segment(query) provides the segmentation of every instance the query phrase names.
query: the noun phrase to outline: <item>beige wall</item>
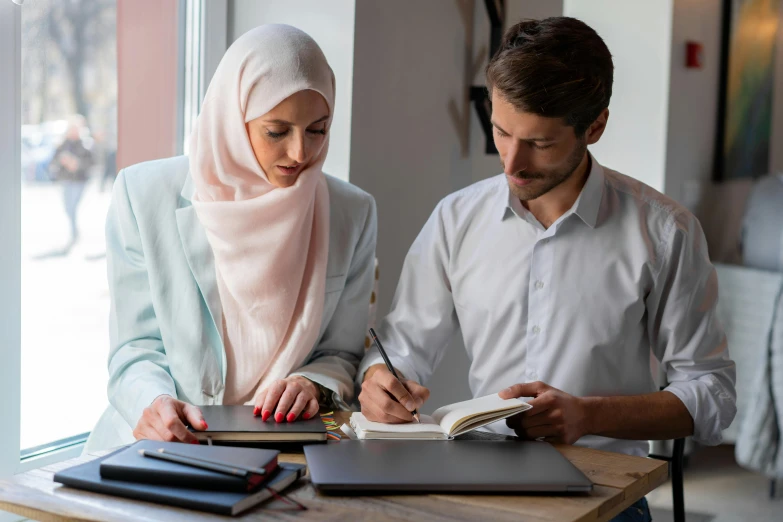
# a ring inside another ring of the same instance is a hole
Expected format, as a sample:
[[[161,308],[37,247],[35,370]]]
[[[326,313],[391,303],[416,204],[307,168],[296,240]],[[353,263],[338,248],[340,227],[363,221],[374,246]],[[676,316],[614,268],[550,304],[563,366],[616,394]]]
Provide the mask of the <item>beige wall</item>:
[[[117,162],[118,169],[143,161],[176,155],[177,139],[178,8],[178,0],[117,0],[118,141]]]
[[[350,181],[373,194],[377,200],[379,221],[378,254],[381,274],[378,317],[388,312],[406,253],[435,206],[443,197],[472,183],[501,172],[498,156],[484,154],[484,137],[474,110],[467,102],[468,86],[483,83],[483,71],[489,39],[484,3],[480,0],[456,2],[423,2],[419,0],[396,0],[392,2],[356,1]],[[468,360],[460,338],[456,338],[429,383],[433,395],[423,409],[426,414],[441,405],[472,396],[467,383]],[[523,17],[555,15],[562,13],[561,2],[507,0],[510,24]]]

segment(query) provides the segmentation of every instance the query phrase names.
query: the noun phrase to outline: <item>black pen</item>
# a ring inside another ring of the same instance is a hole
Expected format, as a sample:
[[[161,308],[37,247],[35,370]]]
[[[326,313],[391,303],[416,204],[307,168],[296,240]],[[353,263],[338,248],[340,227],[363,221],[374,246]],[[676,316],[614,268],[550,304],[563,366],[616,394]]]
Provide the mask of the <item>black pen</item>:
[[[161,448],[155,451],[145,450],[139,450],[139,454],[145,457],[152,458],[185,465],[216,472],[246,478],[248,474],[265,475],[266,471],[264,469],[234,465],[228,465],[220,462],[207,459],[180,454],[175,452],[167,451]]]
[[[373,328],[370,328],[369,330],[371,337],[383,359],[388,369],[397,380],[405,387],[401,380],[395,371],[376,334]],[[420,416],[415,408],[411,413],[412,413],[417,422],[420,423]]]

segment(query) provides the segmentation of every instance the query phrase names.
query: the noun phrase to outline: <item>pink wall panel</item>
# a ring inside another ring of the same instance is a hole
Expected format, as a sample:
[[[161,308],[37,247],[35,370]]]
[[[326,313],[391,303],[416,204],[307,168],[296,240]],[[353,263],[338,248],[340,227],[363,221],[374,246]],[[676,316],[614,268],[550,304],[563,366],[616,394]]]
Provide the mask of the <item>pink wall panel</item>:
[[[178,36],[178,0],[117,0],[118,101],[118,146],[117,165],[118,169],[143,161],[176,155]]]

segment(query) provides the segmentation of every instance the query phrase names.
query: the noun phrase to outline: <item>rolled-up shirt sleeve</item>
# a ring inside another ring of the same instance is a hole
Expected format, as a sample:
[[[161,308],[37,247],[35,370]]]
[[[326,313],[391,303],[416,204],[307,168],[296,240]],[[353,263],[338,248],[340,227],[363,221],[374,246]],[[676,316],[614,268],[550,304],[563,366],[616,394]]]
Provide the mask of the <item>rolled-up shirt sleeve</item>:
[[[648,329],[652,350],[665,369],[668,385],[665,390],[680,398],[692,417],[694,424],[694,439],[701,444],[716,445],[722,441],[722,433],[732,422],[736,413],[736,365],[730,358],[726,336],[717,316],[718,286],[716,270],[709,259],[705,237],[696,218],[684,212],[672,216],[658,252],[660,263],[654,286],[647,298]]]

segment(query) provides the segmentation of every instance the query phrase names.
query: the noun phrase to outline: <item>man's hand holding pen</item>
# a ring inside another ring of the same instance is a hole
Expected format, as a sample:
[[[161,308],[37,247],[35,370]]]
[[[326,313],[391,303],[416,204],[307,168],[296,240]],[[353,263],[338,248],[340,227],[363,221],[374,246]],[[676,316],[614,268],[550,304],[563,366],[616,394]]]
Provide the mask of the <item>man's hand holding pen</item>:
[[[370,367],[365,374],[359,399],[362,412],[368,420],[385,423],[400,423],[413,422],[414,418],[412,412],[421,406],[429,398],[430,392],[427,388],[411,380],[405,379],[403,375],[399,373],[399,381],[382,363]]]

